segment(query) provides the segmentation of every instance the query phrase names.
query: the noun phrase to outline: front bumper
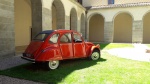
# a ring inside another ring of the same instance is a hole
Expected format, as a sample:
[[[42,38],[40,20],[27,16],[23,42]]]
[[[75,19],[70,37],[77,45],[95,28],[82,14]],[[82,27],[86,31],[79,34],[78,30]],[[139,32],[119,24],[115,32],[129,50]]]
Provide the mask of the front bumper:
[[[35,59],[32,59],[28,57],[22,56],[21,57],[21,58],[29,61],[35,62]]]

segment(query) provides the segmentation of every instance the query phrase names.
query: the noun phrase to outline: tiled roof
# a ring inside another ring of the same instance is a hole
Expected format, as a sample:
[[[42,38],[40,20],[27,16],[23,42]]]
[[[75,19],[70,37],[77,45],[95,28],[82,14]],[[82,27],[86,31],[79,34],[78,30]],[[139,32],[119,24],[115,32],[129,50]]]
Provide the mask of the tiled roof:
[[[141,6],[150,6],[150,2],[141,2],[137,3],[133,3],[121,4],[113,4],[105,5],[95,6],[87,7],[87,9],[97,9],[110,8],[115,8],[124,7],[122,8],[126,7],[130,7]]]

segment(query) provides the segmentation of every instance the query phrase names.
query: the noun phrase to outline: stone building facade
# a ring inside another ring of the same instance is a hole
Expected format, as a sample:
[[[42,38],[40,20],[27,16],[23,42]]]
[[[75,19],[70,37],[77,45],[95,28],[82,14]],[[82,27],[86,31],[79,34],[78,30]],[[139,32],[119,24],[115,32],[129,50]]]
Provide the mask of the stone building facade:
[[[59,29],[70,29],[78,31],[83,33],[83,37],[85,37],[85,21],[86,15],[85,13],[86,9],[80,4],[77,1],[73,0],[1,0],[0,3],[0,58],[6,57],[13,56],[18,53],[22,52],[30,42],[33,37],[38,33],[41,31],[45,30],[49,30],[54,29],[52,30]]]
[[[75,30],[82,33],[84,39],[86,39],[93,42],[103,42],[107,43],[114,42],[135,43],[135,42],[142,43],[150,43],[149,35],[150,33],[150,23],[149,25],[150,19],[150,4],[149,0],[1,0],[0,3],[0,59],[3,58],[13,56],[18,53],[22,52],[30,42],[35,35],[40,31],[54,29],[52,30],[59,29],[68,29]]]
[[[12,55],[16,54],[15,53],[15,45],[14,47],[15,43],[15,34],[14,29],[15,31],[14,26],[14,1],[12,0],[1,0],[0,5],[0,56],[1,58],[4,57]]]
[[[149,35],[150,33],[150,27],[149,29],[150,23],[149,25],[150,19],[150,4],[149,0],[83,0],[83,6],[88,8],[87,17],[87,32],[88,40],[96,42],[108,42],[106,43],[113,42],[134,43],[150,43]],[[97,38],[94,38],[96,34]]]

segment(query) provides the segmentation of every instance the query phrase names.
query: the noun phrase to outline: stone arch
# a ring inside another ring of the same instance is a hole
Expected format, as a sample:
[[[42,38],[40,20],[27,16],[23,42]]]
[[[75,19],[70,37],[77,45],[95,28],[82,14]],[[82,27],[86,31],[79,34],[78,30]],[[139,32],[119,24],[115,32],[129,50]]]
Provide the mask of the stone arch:
[[[149,25],[150,19],[150,11],[148,11],[143,17],[143,43],[150,43],[150,38],[149,40],[150,32],[150,23]]]
[[[89,41],[96,42],[104,42],[104,17],[100,14],[99,14],[95,13],[97,14],[92,14],[92,16],[90,16],[89,20],[88,18],[89,22],[89,31],[88,29],[89,33]]]
[[[81,21],[80,27],[82,35],[83,38],[86,39],[86,35],[85,22],[85,16],[82,12],[81,17],[80,21]]]
[[[32,12],[31,1],[29,0],[14,0],[14,14],[15,18],[14,16],[15,24],[14,23],[15,27],[15,41],[16,53],[20,53],[23,52],[26,47],[30,42],[32,37],[31,33],[32,33],[31,29],[32,25]]]
[[[77,12],[75,8],[72,8],[70,12],[70,30],[74,30],[77,31]]]
[[[54,0],[52,4],[52,28],[53,30],[58,29],[65,29],[65,11],[63,3],[62,4],[61,0]]]
[[[121,12],[117,14],[116,15],[114,19],[114,37],[113,42],[120,42],[131,43],[132,41],[132,27],[133,19],[131,14],[127,12]]]
[[[134,20],[134,16],[131,12],[127,11],[120,11],[116,13],[113,17],[113,21],[114,21],[116,17],[120,14],[124,13],[129,14],[132,18],[133,22]]]

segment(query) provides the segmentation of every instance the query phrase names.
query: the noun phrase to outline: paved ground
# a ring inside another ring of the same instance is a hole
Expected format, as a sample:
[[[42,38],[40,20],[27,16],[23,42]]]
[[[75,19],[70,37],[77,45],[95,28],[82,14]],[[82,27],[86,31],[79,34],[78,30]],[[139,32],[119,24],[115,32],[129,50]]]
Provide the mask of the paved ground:
[[[21,55],[21,54],[14,57],[9,58],[1,60],[0,61],[0,70],[4,70],[7,69],[20,65],[27,63],[28,63],[28,61],[21,59]],[[42,84],[44,83],[35,82],[21,79],[9,77],[8,76],[4,76],[0,75],[0,84]]]
[[[107,50],[107,52],[113,55],[124,58],[134,60],[143,61],[150,62],[150,53],[146,53],[146,49],[148,49],[148,47],[146,45],[142,44],[133,44],[134,46],[134,48],[118,48]]]
[[[0,76],[0,84],[42,84],[44,83],[40,83],[26,80],[14,78],[5,76]]]
[[[28,63],[28,61],[21,59],[21,55],[21,54],[14,57],[12,57],[5,59],[0,60],[0,66],[1,64],[0,69],[1,70],[3,70],[14,67],[15,66],[21,65],[27,63]]]

